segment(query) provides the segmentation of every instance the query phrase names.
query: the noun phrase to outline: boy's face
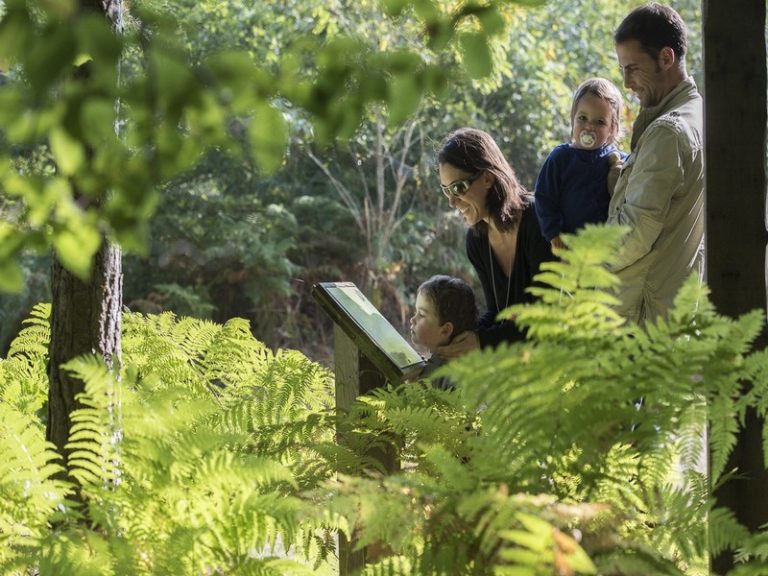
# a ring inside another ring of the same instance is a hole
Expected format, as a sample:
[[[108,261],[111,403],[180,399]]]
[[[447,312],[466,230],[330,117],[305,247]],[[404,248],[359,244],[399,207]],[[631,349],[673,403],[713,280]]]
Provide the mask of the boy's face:
[[[432,299],[420,292],[417,294],[415,312],[410,321],[411,340],[416,345],[432,350],[436,347],[442,345],[447,344],[450,339],[453,329],[453,325],[449,322],[441,324],[438,315],[436,306]]]
[[[613,126],[611,105],[600,97],[587,93],[578,100],[572,123],[572,134],[573,146],[578,149],[591,150],[597,149],[611,141],[613,134]]]

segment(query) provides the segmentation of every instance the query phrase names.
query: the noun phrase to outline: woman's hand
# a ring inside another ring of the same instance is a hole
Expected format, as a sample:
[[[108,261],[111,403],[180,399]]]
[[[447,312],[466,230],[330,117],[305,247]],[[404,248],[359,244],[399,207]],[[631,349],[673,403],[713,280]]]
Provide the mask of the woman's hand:
[[[454,338],[450,343],[443,346],[436,347],[433,351],[437,355],[446,359],[450,359],[457,358],[469,352],[480,348],[480,341],[477,333],[473,331],[465,331]]]

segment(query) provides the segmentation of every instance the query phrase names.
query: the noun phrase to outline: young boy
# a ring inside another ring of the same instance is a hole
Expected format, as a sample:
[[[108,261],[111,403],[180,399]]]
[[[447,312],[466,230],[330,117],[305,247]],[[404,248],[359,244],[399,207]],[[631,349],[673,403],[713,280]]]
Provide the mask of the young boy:
[[[593,78],[582,83],[574,94],[571,112],[571,142],[554,148],[543,165],[535,185],[536,210],[543,236],[555,248],[564,248],[559,234],[575,232],[588,223],[606,222],[608,214],[608,207],[620,166],[626,155],[618,151],[615,145],[620,133],[620,116],[622,97],[617,87],[609,81],[601,78]]]
[[[421,377],[427,376],[444,363],[442,359],[431,353],[435,348],[449,343],[454,336],[475,328],[477,317],[477,310],[474,294],[470,286],[461,279],[445,275],[435,275],[420,285],[417,294],[415,312],[410,321],[410,331],[413,344],[430,354],[426,367]],[[432,382],[437,387],[443,389],[453,389],[453,385],[449,380],[442,378]]]

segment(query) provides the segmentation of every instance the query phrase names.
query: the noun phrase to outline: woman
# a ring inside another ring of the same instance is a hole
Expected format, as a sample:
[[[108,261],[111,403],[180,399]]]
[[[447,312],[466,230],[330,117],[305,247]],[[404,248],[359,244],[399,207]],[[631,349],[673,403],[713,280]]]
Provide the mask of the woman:
[[[480,318],[475,332],[466,332],[448,344],[435,350],[441,357],[454,358],[479,347],[494,346],[504,341],[511,342],[523,339],[524,335],[512,321],[496,321],[497,313],[510,305],[533,301],[533,296],[525,291],[533,282],[542,262],[553,259],[549,244],[541,233],[531,195],[518,182],[511,167],[490,135],[482,130],[463,128],[448,135],[443,142],[438,157],[441,190],[448,199],[449,205],[459,211],[469,227],[466,238],[467,255],[476,271],[484,291],[487,309]]]

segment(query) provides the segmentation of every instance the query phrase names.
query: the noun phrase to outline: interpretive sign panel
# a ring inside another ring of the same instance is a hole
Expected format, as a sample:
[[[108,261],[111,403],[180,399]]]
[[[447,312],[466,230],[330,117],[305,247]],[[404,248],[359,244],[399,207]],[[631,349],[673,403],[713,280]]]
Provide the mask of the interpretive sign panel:
[[[401,381],[421,370],[425,363],[420,355],[382,315],[357,287],[353,282],[325,282],[313,285],[312,294],[321,306],[355,343],[363,354],[392,381]]]

